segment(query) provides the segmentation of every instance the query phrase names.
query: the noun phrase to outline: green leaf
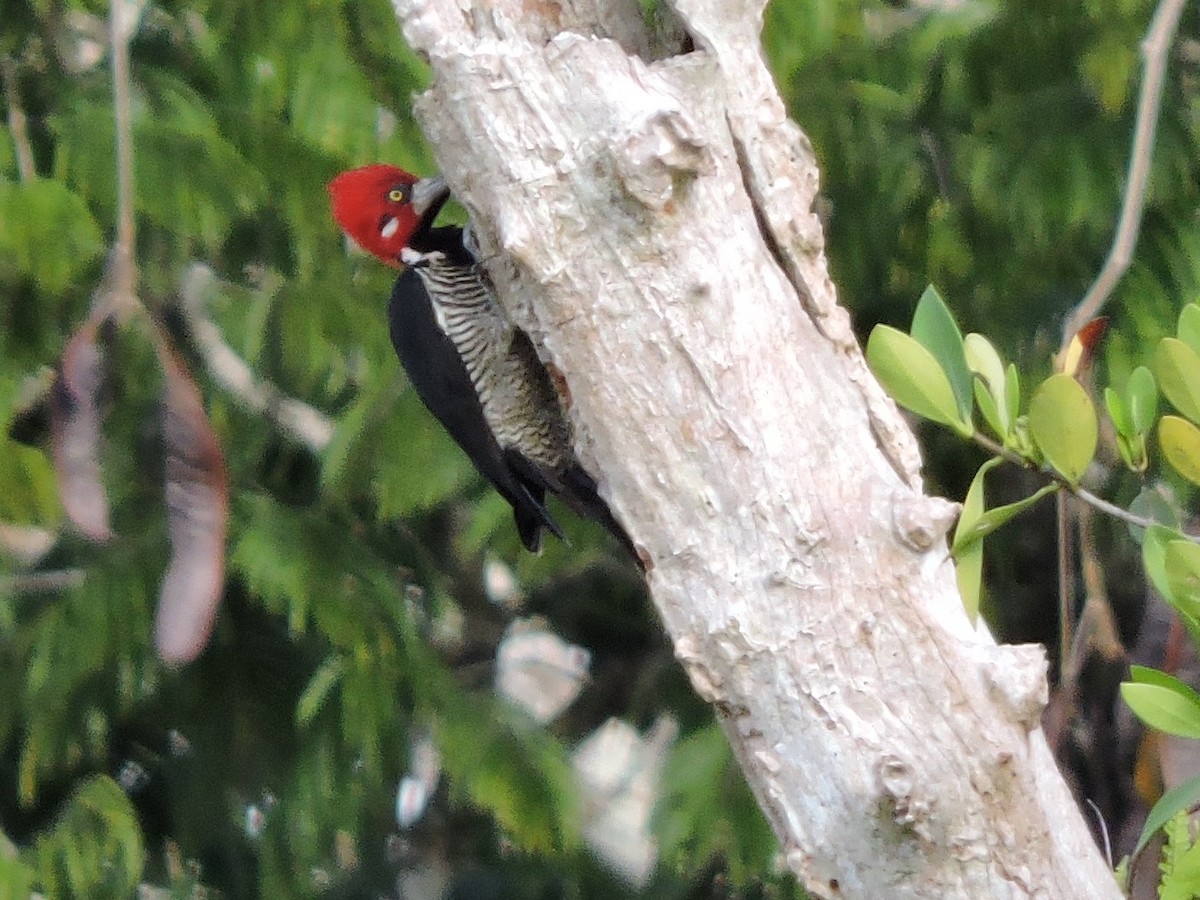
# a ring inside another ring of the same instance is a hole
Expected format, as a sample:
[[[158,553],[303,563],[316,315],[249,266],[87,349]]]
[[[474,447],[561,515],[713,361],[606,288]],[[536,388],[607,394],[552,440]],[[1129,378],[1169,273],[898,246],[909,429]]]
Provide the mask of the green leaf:
[[[967,549],[970,544],[962,538],[965,533],[972,530],[985,510],[984,480],[987,473],[1002,461],[998,457],[987,460],[978,470],[974,476],[963,503],[952,544],[952,551],[956,556],[958,551]]]
[[[1146,367],[1140,367],[1131,374],[1123,396],[1111,388],[1105,388],[1105,402],[1116,432],[1117,446],[1123,461],[1134,472],[1143,472],[1150,466],[1147,451],[1147,433],[1157,415],[1157,387],[1152,373]]]
[[[972,332],[965,337],[964,350],[969,368],[978,376],[974,384],[975,399],[988,423],[1002,440],[1007,438],[1012,423],[1006,398],[1006,379],[1005,368],[997,351],[984,336]]]
[[[1130,470],[1136,473],[1143,473],[1149,468],[1149,457],[1147,451],[1146,435],[1140,434],[1132,440],[1127,440],[1118,436],[1119,449],[1123,459]]]
[[[216,248],[228,239],[234,218],[259,206],[266,198],[265,179],[224,135],[203,97],[179,80],[150,73],[146,99],[149,104],[134,120],[137,186],[135,201],[137,212],[175,240],[200,241],[205,247]],[[100,217],[115,216],[116,192],[113,157],[113,112],[109,104],[80,101],[55,113],[50,121],[63,149],[55,164],[65,179],[96,208]]]
[[[929,350],[911,337],[889,326],[881,325],[874,328],[868,342],[867,357],[872,369],[890,395],[901,405],[918,414],[935,422],[952,427],[965,437],[971,434],[969,423],[964,423],[959,417],[954,391],[945,373]]]
[[[985,506],[984,483],[986,473],[1000,462],[999,458],[993,458],[982,465],[974,477],[964,500],[953,543],[952,553],[955,558],[956,579],[968,619],[974,625],[978,615],[981,597],[983,549],[982,540],[978,539],[970,543],[960,542],[963,532],[972,530],[984,512]]]
[[[1148,486],[1143,488],[1129,505],[1129,511],[1135,515],[1155,522],[1170,529],[1179,529],[1180,521],[1176,510],[1157,487]],[[1143,542],[1144,529],[1131,524],[1129,527],[1131,535],[1139,544]]]
[[[728,741],[719,725],[711,722],[686,735],[673,745],[661,778],[662,796],[654,812],[653,833],[659,838],[663,867],[682,871],[703,869],[717,861],[728,874],[729,885],[734,888],[727,896],[758,896],[785,897],[800,896],[790,893],[762,892],[762,873],[770,869],[779,846],[730,752]]]
[[[1121,112],[1127,101],[1137,62],[1136,52],[1130,47],[1121,43],[1115,34],[1108,32],[1084,51],[1079,62],[1079,67],[1092,93],[1108,115],[1116,115]]]
[[[1005,389],[1004,393],[1005,401],[1008,412],[1008,420],[1015,423],[1020,413],[1020,375],[1015,365],[1010,363],[1005,373]]]
[[[976,623],[981,603],[982,585],[983,541],[976,541],[954,556],[956,581],[967,617],[972,626]]]
[[[360,466],[351,466],[352,462],[358,463],[363,457],[373,457],[373,447],[363,448],[369,437],[369,426],[378,423],[389,414],[385,404],[394,403],[399,391],[398,387],[390,383],[392,379],[377,379],[372,388],[360,392],[349,405],[346,411],[336,420],[333,433],[321,456],[321,485],[325,491],[336,491],[344,487],[345,482],[352,480],[352,476]]]
[[[1158,390],[1154,376],[1150,369],[1140,365],[1130,376],[1126,386],[1127,408],[1132,429],[1139,434],[1146,434],[1153,425],[1158,411]]]
[[[298,58],[289,112],[293,127],[311,143],[334,153],[344,153],[353,158],[369,159],[379,150],[378,105],[368,92],[362,73],[353,64],[340,41],[324,41],[305,48]]]
[[[1135,432],[1131,417],[1128,413],[1126,405],[1120,394],[1110,387],[1106,387],[1104,393],[1105,404],[1116,433],[1116,441],[1121,458],[1128,468],[1136,472],[1144,471],[1148,464],[1145,448],[1145,436]]]
[[[964,530],[961,520],[955,535],[953,552],[958,553],[961,548],[966,548],[995,531],[1020,513],[1029,508],[1046,496],[1054,493],[1061,489],[1061,485],[1054,483],[1044,486],[1028,497],[1016,502],[988,509],[979,516],[970,527]]]
[[[1123,436],[1132,434],[1133,430],[1131,419],[1126,410],[1124,401],[1119,393],[1110,387],[1106,387],[1104,391],[1105,406],[1118,434]]]
[[[1181,538],[1178,530],[1160,525],[1154,525],[1144,530],[1142,538],[1142,553],[1144,570],[1157,591],[1165,597],[1169,596],[1171,592],[1170,582],[1167,575],[1166,560],[1167,548],[1170,543]]]
[[[972,332],[965,337],[963,344],[966,361],[970,370],[982,378],[991,392],[998,395],[1003,393],[1005,381],[1005,368],[997,350],[983,335]]]
[[[372,427],[378,428],[373,486],[379,505],[379,515],[386,517],[408,516],[420,510],[428,509],[461,495],[465,488],[477,482],[478,477],[466,457],[454,445],[452,440],[427,411],[413,390],[406,390]]]
[[[1182,415],[1194,422],[1200,422],[1200,357],[1189,345],[1178,339],[1164,338],[1156,348],[1154,360],[1156,376],[1163,393]]]
[[[1049,377],[1035,392],[1030,404],[1029,419],[1030,432],[1049,464],[1073,484],[1077,484],[1094,456],[1098,438],[1098,423],[1093,405],[1085,390],[1074,378],[1063,374],[1056,374]]]
[[[85,269],[103,250],[101,231],[84,201],[58,181],[36,178],[28,182],[16,183],[0,182],[0,273],[7,264],[36,282],[40,289],[52,295],[61,293],[75,283]]]
[[[1126,703],[1143,722],[1165,733],[1187,738],[1200,739],[1200,696],[1180,682],[1174,688],[1158,684],[1142,684],[1126,682],[1120,686],[1121,696]]]
[[[988,425],[1002,441],[1006,441],[1010,431],[1010,424],[1006,417],[1007,407],[997,405],[997,401],[989,391],[983,380],[976,380],[974,384],[975,399],[980,411]]]
[[[1200,847],[1188,816],[1181,812],[1164,824],[1162,831],[1164,838],[1159,864],[1160,878],[1158,888],[1158,900],[1196,900],[1200,895]]]
[[[16,898],[35,897],[33,890],[34,872],[17,858],[6,858],[0,857],[0,896]]]
[[[343,664],[339,657],[331,656],[316,670],[297,702],[295,716],[297,726],[302,727],[309,725],[323,707],[327,698],[342,676]]]
[[[1159,444],[1163,455],[1174,469],[1193,484],[1200,484],[1200,429],[1187,420],[1176,416],[1169,415],[1164,417],[1159,421],[1158,436]]]
[[[1132,855],[1137,856],[1158,831],[1170,820],[1180,812],[1191,809],[1200,803],[1200,776],[1195,776],[1163,794],[1148,814],[1140,836],[1134,849]]]
[[[579,799],[565,750],[551,735],[497,703],[486,705],[475,698],[444,692],[439,702],[434,732],[446,773],[451,780],[452,794],[468,800],[474,805],[490,812],[509,840],[522,849],[533,851],[571,850],[579,843]]]
[[[1175,539],[1167,542],[1163,562],[1163,569],[1168,590],[1163,595],[1173,606],[1190,616],[1200,616],[1200,545],[1186,539]]]
[[[1173,676],[1155,668],[1136,664],[1130,664],[1130,681],[1139,684],[1151,684],[1169,688],[1174,690],[1181,686],[1189,690],[1193,690]],[[1196,695],[1199,702],[1200,695]]]
[[[932,353],[949,380],[957,403],[958,419],[963,422],[970,422],[972,412],[972,375],[967,363],[964,347],[964,339],[951,312],[935,288],[930,284],[925,290],[916,307],[910,331],[911,336]]]
[[[0,897],[13,898],[22,898],[31,897],[35,872],[21,860],[16,848],[1,831],[0,834]]]
[[[0,484],[5,485],[0,495],[0,520],[21,524],[56,525],[63,515],[58,493],[58,483],[53,464],[41,450],[0,439]]]
[[[82,783],[72,796],[53,828],[38,837],[32,853],[41,883],[51,882],[63,885],[60,895],[80,897],[126,897],[132,895],[141,877],[143,862],[143,841],[136,815],[128,798],[115,781],[106,776],[93,776]]]
[[[336,422],[335,432],[323,455],[321,477],[324,489],[348,496],[371,492],[379,501],[379,514],[385,518],[409,516],[460,496],[476,477],[465,456],[456,451],[449,436],[437,424],[413,390],[407,389],[399,378],[384,377],[378,384],[358,395]]]
[[[1200,306],[1193,302],[1185,305],[1181,311],[1178,322],[1177,337],[1191,348],[1196,354],[1200,356]]]

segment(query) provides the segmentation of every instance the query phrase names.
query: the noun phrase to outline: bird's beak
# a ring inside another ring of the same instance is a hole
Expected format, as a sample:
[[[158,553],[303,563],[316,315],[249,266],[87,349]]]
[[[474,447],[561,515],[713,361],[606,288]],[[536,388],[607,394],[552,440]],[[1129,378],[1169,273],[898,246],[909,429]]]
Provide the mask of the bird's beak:
[[[449,197],[449,189],[444,179],[441,175],[420,179],[412,188],[411,204],[418,217],[423,219],[430,210],[435,210],[443,204]]]

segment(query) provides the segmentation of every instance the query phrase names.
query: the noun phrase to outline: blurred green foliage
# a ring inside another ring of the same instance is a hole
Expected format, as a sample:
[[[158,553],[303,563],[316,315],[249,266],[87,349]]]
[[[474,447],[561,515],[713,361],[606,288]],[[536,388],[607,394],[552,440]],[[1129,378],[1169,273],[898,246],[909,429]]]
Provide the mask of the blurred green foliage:
[[[978,331],[1030,351],[1039,338],[1056,348],[1063,313],[1080,298],[1098,271],[1112,240],[1126,170],[1140,70],[1138,47],[1155,6],[1152,2],[986,1],[906,6],[847,2],[774,3],[768,11],[765,44],[793,114],[815,144],[830,210],[828,239],[836,283],[844,301],[854,308],[863,334],[876,322],[904,325],[926,285],[934,282],[953,305],[966,331]],[[1193,215],[1200,187],[1194,63],[1172,53],[1141,242],[1132,272],[1118,291],[1114,331],[1133,336],[1170,329],[1180,304],[1196,295],[1200,270],[1194,265],[1200,242]],[[1195,33],[1195,10],[1188,9],[1180,35]]]
[[[811,138],[819,161],[831,274],[863,340],[877,323],[905,329],[927,284],[936,284],[966,332],[982,332],[1034,382],[1048,375],[1065,313],[1082,298],[1110,250],[1124,186],[1141,71],[1138,50],[1155,7],[1149,0],[1074,0],[895,4],[846,2],[780,3],[768,7],[764,43],[791,113]],[[1188,5],[1169,61],[1144,219],[1132,264],[1104,312],[1113,318],[1100,360],[1108,383],[1122,385],[1173,326],[1182,305],[1200,296],[1200,235],[1194,215],[1200,193],[1200,128],[1196,61],[1180,51],[1196,39],[1197,9]],[[1005,561],[988,572],[989,592],[1005,602],[983,605],[996,634],[1013,641],[1044,641],[1055,654],[1056,630],[1047,612],[1056,604],[1052,523],[1027,520],[1022,529],[996,535],[992,556]],[[951,436],[923,428],[929,489],[938,494],[963,498],[983,455],[964,450]],[[1139,479],[1119,472],[1105,494],[1120,503],[1130,503],[1141,487]],[[995,499],[1009,502],[1033,490],[1007,475]],[[1113,602],[1120,607],[1128,590],[1113,587]]]
[[[156,416],[160,383],[152,353],[127,325],[110,340],[103,463],[117,539],[94,547],[62,528],[39,398],[67,338],[85,320],[115,226],[112,84],[102,41],[106,5],[88,0],[29,0],[6,5],[0,43],[4,80],[0,167],[0,526],[36,526],[55,537],[47,553],[0,557],[0,896],[126,897],[140,880],[186,896],[197,883],[231,897],[390,896],[400,873],[424,866],[448,870],[460,897],[595,897],[632,895],[582,847],[580,802],[570,775],[569,749],[611,714],[645,727],[669,710],[683,726],[656,821],[664,860],[644,896],[795,897],[795,884],[777,875],[774,847],[717,729],[673,662],[636,575],[597,528],[562,515],[572,544],[550,542],[541,558],[522,553],[508,512],[408,391],[390,350],[383,313],[391,274],[347,250],[329,219],[324,184],[341,168],[381,159],[424,173],[434,167],[408,107],[427,70],[404,46],[387,0],[347,3],[165,2],[143,6],[132,49],[140,298],[174,335],[201,386],[231,474],[227,591],[211,645],[199,662],[175,673],[154,660],[150,629],[167,549]],[[1137,81],[1137,46],[1152,10],[1146,2],[970,2],[940,10],[834,0],[775,0],[763,39],[792,113],[811,136],[821,161],[834,278],[862,325],[906,322],[927,282],[941,285],[965,325],[1031,351],[1088,284],[1109,245],[1124,171]],[[1197,289],[1197,108],[1193,57],[1174,55],[1139,256],[1118,297],[1124,341],[1158,338]],[[492,695],[489,664],[510,612],[487,599],[482,574],[490,553],[512,563],[528,610],[547,616],[561,635],[591,650],[593,678],[580,700],[552,729],[532,725]],[[184,280],[200,262],[215,275],[203,311],[255,375],[331,419],[333,439],[318,449],[303,445],[226,391],[201,360],[179,313]],[[399,828],[394,807],[413,741],[430,733],[441,750],[445,785],[417,827]],[[1145,357],[1142,346],[1116,344],[1113,366]],[[25,150],[35,177],[21,177]]]

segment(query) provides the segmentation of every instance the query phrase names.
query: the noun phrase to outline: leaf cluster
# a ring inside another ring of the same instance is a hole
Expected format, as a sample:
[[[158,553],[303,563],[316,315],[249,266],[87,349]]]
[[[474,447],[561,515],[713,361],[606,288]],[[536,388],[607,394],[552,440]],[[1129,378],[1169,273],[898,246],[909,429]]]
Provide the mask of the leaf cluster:
[[[978,440],[997,454],[980,468],[967,495],[952,546],[963,600],[972,619],[977,613],[981,586],[982,538],[1048,493],[1063,488],[1077,492],[1098,447],[1098,419],[1094,403],[1075,375],[1093,351],[1086,338],[1073,343],[1060,365],[1066,370],[1051,375],[1034,388],[1026,404],[1015,367],[1005,368],[990,342],[975,333],[962,338],[947,306],[932,287],[922,297],[909,335],[886,326],[877,326],[868,345],[868,360],[896,401],[965,437]],[[1154,369],[1137,367],[1122,390],[1104,387],[1105,404],[1121,460],[1133,473],[1145,474],[1154,462],[1147,439],[1155,433],[1160,457],[1190,484],[1200,484],[1200,406],[1193,395],[1200,378],[1200,356],[1197,352],[1200,306],[1189,304],[1180,312],[1176,337],[1162,338],[1154,351]],[[1180,530],[1179,514],[1155,492],[1158,502],[1143,501],[1140,506],[1162,523],[1123,513],[1142,545],[1142,562],[1150,581],[1183,622],[1193,642],[1200,648],[1200,542]],[[1173,675],[1142,666],[1132,666],[1131,680],[1121,685],[1121,697],[1143,722],[1165,733],[1200,740],[1200,694]],[[1168,845],[1163,864],[1163,896],[1188,896],[1193,879],[1192,842],[1170,827],[1179,814],[1200,806],[1200,776],[1167,791],[1151,811],[1133,855],[1139,854],[1158,830],[1168,826]],[[985,473],[1005,460],[1043,470],[1049,484],[1021,501],[986,510],[982,486]],[[976,429],[972,396],[997,442],[982,436]],[[1182,415],[1157,416],[1159,390]],[[1104,511],[1124,513],[1106,503]]]

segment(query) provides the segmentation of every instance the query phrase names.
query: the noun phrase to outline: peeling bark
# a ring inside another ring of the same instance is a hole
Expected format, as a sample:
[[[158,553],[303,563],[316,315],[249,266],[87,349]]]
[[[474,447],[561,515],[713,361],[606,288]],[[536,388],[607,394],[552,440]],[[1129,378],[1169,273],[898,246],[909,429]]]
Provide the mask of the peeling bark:
[[[792,869],[817,897],[1119,897],[1119,892],[1050,756],[1038,723],[1046,695],[1044,655],[1040,647],[998,647],[965,619],[944,538],[956,509],[921,492],[918,451],[910,430],[868,371],[828,275],[821,226],[813,210],[818,174],[808,140],[787,117],[758,47],[763,3],[675,0],[657,38],[645,32],[637,4],[506,0],[394,0],[407,40],[430,59],[435,81],[416,109],[448,181],[472,214],[502,300],[568,382],[579,454],[646,560],[652,597],[696,690],[713,705]]]

